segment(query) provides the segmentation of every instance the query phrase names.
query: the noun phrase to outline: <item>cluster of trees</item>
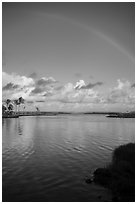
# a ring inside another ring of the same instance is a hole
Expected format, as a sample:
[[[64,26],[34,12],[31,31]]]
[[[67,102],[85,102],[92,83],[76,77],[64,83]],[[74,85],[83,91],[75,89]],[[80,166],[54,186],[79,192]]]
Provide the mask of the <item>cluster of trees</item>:
[[[6,112],[19,111],[19,108],[22,103],[23,105],[25,101],[22,97],[17,98],[19,99],[12,100],[8,99],[4,102],[6,103],[2,105],[2,113]],[[25,105],[23,107],[23,109],[25,109]]]

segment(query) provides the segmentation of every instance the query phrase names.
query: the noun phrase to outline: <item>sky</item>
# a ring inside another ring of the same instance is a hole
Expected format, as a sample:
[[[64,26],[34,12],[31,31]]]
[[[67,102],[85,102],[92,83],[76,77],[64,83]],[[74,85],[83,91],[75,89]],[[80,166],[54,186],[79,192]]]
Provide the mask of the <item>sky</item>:
[[[127,111],[134,110],[135,106],[135,10],[134,2],[68,2],[44,2],[38,3],[4,2],[2,5],[2,84],[3,88],[2,93],[3,101],[8,98],[12,99],[16,99],[21,96],[25,99],[26,110],[35,110],[37,106],[41,111],[72,111],[77,112],[86,111]]]

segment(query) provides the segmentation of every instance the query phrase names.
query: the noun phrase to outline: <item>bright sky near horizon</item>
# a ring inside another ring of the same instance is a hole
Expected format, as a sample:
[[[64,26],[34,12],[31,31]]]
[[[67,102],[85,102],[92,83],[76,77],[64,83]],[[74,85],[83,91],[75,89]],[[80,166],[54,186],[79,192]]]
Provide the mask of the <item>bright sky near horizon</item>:
[[[33,109],[37,106],[42,110],[50,111],[54,110],[67,111],[119,111],[134,110],[135,102],[135,48],[135,6],[134,2],[111,2],[107,3],[79,2],[68,2],[16,3],[4,2],[2,5],[2,52],[3,86],[3,101],[7,98],[14,99],[21,96],[25,97],[27,110]]]

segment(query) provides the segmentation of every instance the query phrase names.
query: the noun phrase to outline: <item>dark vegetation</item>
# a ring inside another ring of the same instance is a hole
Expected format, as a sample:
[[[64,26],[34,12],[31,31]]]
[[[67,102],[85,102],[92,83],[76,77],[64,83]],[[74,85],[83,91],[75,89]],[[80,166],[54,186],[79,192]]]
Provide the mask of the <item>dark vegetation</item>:
[[[128,144],[119,146],[119,147],[114,150],[112,157],[112,161],[107,167],[101,168],[96,169],[93,174],[93,182],[95,182],[95,183],[103,186],[109,188],[112,192],[113,198],[112,196],[112,201],[127,202],[134,202],[135,200],[135,144],[131,143]],[[89,183],[91,182],[86,182]]]
[[[111,113],[108,115],[107,116],[107,117],[111,117],[122,118],[135,118],[135,113],[133,110],[132,112],[128,112],[122,113],[118,112],[120,113]]]

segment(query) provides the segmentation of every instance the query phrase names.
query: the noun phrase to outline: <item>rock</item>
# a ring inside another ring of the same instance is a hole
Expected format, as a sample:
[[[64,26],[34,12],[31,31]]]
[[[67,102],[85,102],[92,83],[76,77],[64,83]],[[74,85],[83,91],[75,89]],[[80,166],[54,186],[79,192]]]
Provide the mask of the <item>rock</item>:
[[[112,198],[112,202],[118,202],[119,200],[117,196],[113,196]]]
[[[100,195],[97,197],[100,199],[103,197]]]
[[[93,180],[89,178],[86,178],[85,181],[88,185],[89,184],[93,182]]]
[[[107,186],[109,181],[110,181],[111,177],[111,174],[109,170],[105,168],[99,168],[95,170],[93,174],[94,176],[94,182],[98,184],[100,184],[104,186]]]

